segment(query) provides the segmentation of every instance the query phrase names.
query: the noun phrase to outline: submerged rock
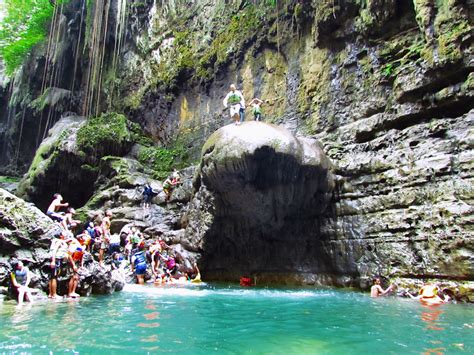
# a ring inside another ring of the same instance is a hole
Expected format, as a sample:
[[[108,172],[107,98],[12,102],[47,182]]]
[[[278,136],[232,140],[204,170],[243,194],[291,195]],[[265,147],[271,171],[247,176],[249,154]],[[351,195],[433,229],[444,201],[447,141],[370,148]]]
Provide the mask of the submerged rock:
[[[208,278],[234,278],[238,275],[252,273],[275,273],[286,274],[331,272],[330,260],[321,247],[320,218],[325,212],[331,198],[334,184],[330,161],[326,158],[316,140],[297,138],[284,128],[259,122],[248,122],[238,126],[227,126],[220,129],[211,136],[203,147],[201,164],[195,182],[195,193],[187,217],[189,222],[186,234],[202,251],[202,266]]]

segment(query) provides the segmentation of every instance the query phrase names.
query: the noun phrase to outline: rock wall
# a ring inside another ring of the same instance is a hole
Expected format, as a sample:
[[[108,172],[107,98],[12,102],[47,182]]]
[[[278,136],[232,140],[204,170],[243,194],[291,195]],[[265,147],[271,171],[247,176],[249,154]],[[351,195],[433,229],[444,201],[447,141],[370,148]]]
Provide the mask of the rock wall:
[[[241,87],[247,100],[257,96],[264,100],[264,121],[283,125],[298,136],[315,138],[322,142],[324,151],[334,165],[337,182],[331,209],[321,223],[321,232],[327,240],[324,245],[337,274],[348,277],[348,282],[366,280],[377,273],[387,277],[473,280],[472,206],[473,202],[472,142],[473,90],[472,29],[473,3],[459,0],[426,1],[392,0],[342,0],[280,1],[273,7],[262,1],[131,2],[127,12],[127,23],[118,63],[116,53],[104,56],[101,109],[122,112],[140,125],[156,144],[172,144],[179,138],[194,156],[199,156],[200,148],[212,132],[229,120],[221,102],[230,83],[235,82]],[[111,52],[117,37],[112,33],[101,40]],[[116,19],[119,1],[110,1],[110,18]],[[87,94],[85,89],[77,98],[83,103]],[[81,71],[88,71],[84,62]],[[29,149],[25,156],[33,156]],[[23,116],[16,114],[17,122]]]

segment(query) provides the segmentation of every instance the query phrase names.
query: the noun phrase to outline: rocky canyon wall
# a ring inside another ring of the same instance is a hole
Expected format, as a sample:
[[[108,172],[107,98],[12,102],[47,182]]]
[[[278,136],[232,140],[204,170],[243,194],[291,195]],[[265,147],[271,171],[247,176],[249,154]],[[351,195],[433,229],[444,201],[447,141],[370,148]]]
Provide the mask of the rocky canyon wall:
[[[473,2],[457,0],[426,1],[422,0],[348,0],[278,1],[274,7],[263,1],[126,1],[126,16],[118,17],[121,1],[109,1],[110,33],[98,41],[105,45],[103,76],[99,84],[100,110],[121,112],[138,124],[156,145],[171,147],[179,141],[196,160],[203,145],[212,132],[230,121],[222,103],[229,84],[234,82],[241,88],[247,101],[256,96],[264,100],[263,121],[284,126],[296,135],[317,139],[322,143],[324,152],[333,164],[336,183],[332,201],[320,220],[321,247],[332,263],[331,271],[340,284],[364,281],[377,274],[392,278],[416,279],[426,277],[472,281],[474,260],[472,227],[473,183],[473,72],[472,34]],[[68,109],[79,115],[87,99],[87,82],[78,74],[78,84]],[[81,74],[92,71],[86,60],[78,64]],[[28,123],[25,134],[37,135],[35,123]],[[32,158],[34,149],[30,146],[21,156]],[[1,157],[11,163],[13,152]],[[41,56],[29,66],[41,65]],[[28,110],[24,120],[32,119]],[[17,123],[23,117],[16,113]],[[13,138],[8,143],[16,148]],[[117,42],[121,49],[114,52]]]

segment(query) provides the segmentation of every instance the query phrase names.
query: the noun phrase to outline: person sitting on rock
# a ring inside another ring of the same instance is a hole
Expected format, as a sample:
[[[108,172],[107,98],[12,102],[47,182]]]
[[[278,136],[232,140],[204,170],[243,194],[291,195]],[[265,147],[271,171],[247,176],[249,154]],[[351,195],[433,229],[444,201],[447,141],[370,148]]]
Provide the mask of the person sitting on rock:
[[[171,176],[169,176],[163,183],[163,190],[165,194],[165,201],[167,202],[170,200],[172,192],[174,188],[179,182]]]
[[[231,83],[229,93],[225,97],[223,101],[223,105],[227,108],[230,104],[230,116],[234,121],[236,125],[240,125],[240,109],[245,107],[245,101],[243,96],[241,92],[237,90],[235,85]]]
[[[371,291],[370,296],[374,298],[382,296],[384,296],[390,292],[391,292],[393,287],[391,284],[387,289],[383,290],[383,289],[381,286],[381,282],[380,278],[375,278],[373,281],[373,286],[371,287]]]
[[[252,109],[255,121],[261,121],[261,113],[262,115],[261,105],[265,102],[257,98],[253,98],[249,105],[252,106]]]
[[[71,207],[69,207],[66,213],[63,217],[60,224],[61,228],[62,228],[67,231],[70,231],[76,228],[79,223],[82,221],[73,219],[73,217],[75,214],[75,209]]]
[[[147,266],[147,264],[146,259],[147,261],[145,246],[143,240],[138,246],[138,247],[135,253],[133,254],[131,262],[132,272],[134,272],[137,278],[137,283],[140,284],[144,284],[145,282],[145,277]]]
[[[57,294],[57,278],[64,273],[68,263],[73,263],[71,257],[68,252],[68,245],[65,239],[66,237],[66,232],[62,231],[60,235],[59,239],[54,239],[52,242],[50,250],[51,250],[50,276],[49,281],[49,293],[48,297],[55,299],[60,298]]]
[[[23,265],[22,261],[18,261],[13,272],[11,274],[11,279],[13,290],[18,301],[18,305],[22,305],[25,299],[31,303],[33,303],[33,298],[30,290],[28,286],[30,282],[31,278],[31,274],[28,268]]]
[[[72,269],[72,275],[68,285],[68,292],[67,297],[72,298],[77,298],[81,296],[75,292],[80,278],[79,275],[79,269],[83,268],[84,264],[84,257],[83,259],[85,249],[76,238],[72,238],[68,240],[69,245],[68,252],[68,257],[70,260],[70,265]]]
[[[53,200],[49,206],[46,213],[51,219],[55,221],[59,222],[63,221],[64,213],[59,212],[60,208],[64,207],[68,207],[70,205],[67,203],[63,203],[63,198],[59,193],[57,193],[53,195]]]

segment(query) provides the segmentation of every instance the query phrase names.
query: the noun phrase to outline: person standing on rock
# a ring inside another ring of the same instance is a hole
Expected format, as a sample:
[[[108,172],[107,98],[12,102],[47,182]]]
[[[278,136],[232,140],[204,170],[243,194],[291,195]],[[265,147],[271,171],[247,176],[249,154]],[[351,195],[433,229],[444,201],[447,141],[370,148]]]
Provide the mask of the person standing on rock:
[[[57,279],[64,271],[66,267],[68,262],[73,263],[71,257],[68,252],[68,245],[65,239],[65,233],[67,232],[62,231],[59,239],[53,239],[51,246],[51,260],[50,267],[51,267],[49,283],[49,293],[48,297],[55,299],[60,298],[57,294]]]
[[[85,248],[80,243],[77,239],[71,238],[69,244],[69,248],[68,252],[70,259],[72,271],[72,275],[68,285],[68,292],[67,297],[72,298],[77,298],[81,296],[75,292],[80,279],[79,274],[79,269],[83,267],[83,263],[84,261],[83,257]]]
[[[253,98],[249,105],[252,106],[252,109],[255,121],[261,121],[261,113],[262,115],[261,105],[265,102],[257,98]]]
[[[148,182],[146,185],[145,183],[143,194],[143,202],[144,208],[149,208],[151,204],[151,202],[154,196],[158,195],[157,194],[150,185]]]
[[[137,250],[136,251],[133,255],[131,261],[132,272],[136,275],[138,284],[144,284],[145,282],[145,276],[147,267],[145,246],[143,240],[138,246]]]
[[[226,96],[223,101],[225,108],[230,107],[230,116],[234,121],[236,125],[240,125],[240,112],[241,108],[245,108],[245,101],[243,96],[241,92],[237,90],[235,85],[231,83],[229,92]]]
[[[63,197],[59,193],[55,193],[53,197],[53,200],[49,206],[46,213],[53,221],[62,222],[64,215],[64,213],[59,212],[59,209],[63,207],[67,207],[70,205],[67,203],[63,203]]]
[[[33,302],[33,298],[28,286],[30,282],[31,278],[31,274],[28,268],[24,266],[22,262],[18,261],[14,271],[11,273],[11,277],[12,285],[18,301],[18,305],[22,305],[24,301],[25,297],[31,303]]]
[[[105,214],[105,216],[102,220],[101,227],[102,231],[101,242],[99,253],[99,263],[102,267],[103,265],[104,254],[109,245],[110,241],[110,232],[112,212],[108,209]]]

